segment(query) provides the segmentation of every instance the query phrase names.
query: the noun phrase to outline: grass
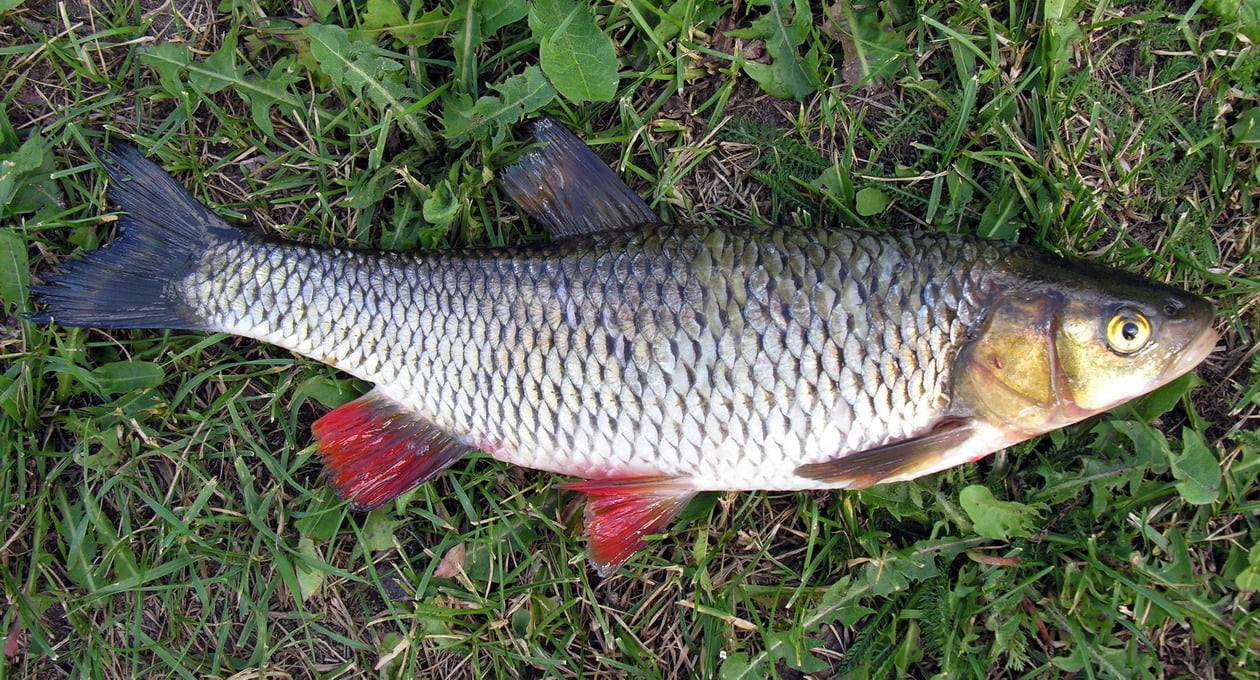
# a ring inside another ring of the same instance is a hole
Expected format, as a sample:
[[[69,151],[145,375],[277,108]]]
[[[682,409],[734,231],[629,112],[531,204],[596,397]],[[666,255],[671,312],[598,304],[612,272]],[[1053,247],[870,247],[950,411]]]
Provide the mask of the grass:
[[[1260,380],[1256,201],[1260,194],[1260,70],[1253,17],[1223,3],[834,5],[832,16],[798,3],[630,2],[597,6],[589,23],[562,1],[480,3],[308,2],[103,3],[0,2],[0,187],[3,330],[0,334],[0,572],[4,587],[1,677],[261,677],[728,678],[927,677],[1108,678],[1253,677],[1260,650],[1255,590],[1260,584]],[[390,248],[502,245],[539,239],[490,179],[521,147],[511,125],[534,113],[553,113],[588,139],[664,215],[677,220],[814,222],[967,231],[1089,256],[1208,295],[1219,305],[1223,347],[1198,370],[1200,378],[962,469],[860,492],[708,494],[617,576],[600,581],[587,568],[574,530],[581,508],[546,475],[475,457],[384,510],[355,515],[332,497],[311,458],[309,422],[367,386],[273,347],[221,335],[52,329],[22,321],[32,275],[114,236],[92,147],[131,139],[210,204],[271,234],[312,242]],[[574,63],[546,61],[555,44],[590,51]],[[992,527],[983,508],[998,508],[1010,521]]]

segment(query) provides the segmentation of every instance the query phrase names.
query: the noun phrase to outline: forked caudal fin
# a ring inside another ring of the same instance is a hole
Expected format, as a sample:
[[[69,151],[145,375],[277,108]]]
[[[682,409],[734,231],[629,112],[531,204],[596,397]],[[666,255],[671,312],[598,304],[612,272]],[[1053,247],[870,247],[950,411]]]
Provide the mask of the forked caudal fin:
[[[119,222],[123,235],[103,248],[86,253],[81,259],[65,262],[48,279],[48,284],[31,287],[38,302],[46,305],[46,310],[30,315],[31,320],[41,323],[53,322],[65,326],[100,328],[162,328],[194,330],[203,328],[202,323],[186,305],[177,289],[178,282],[188,275],[207,246],[219,241],[246,238],[243,232],[230,225],[191,196],[171,176],[130,146],[114,152],[104,152],[106,170],[112,178],[108,196],[124,213]]]

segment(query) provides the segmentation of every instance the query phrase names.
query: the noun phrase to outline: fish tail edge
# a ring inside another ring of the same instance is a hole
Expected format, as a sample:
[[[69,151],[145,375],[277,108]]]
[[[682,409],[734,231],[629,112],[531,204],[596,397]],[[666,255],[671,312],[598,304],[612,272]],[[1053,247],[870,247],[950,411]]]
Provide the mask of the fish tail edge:
[[[102,153],[111,182],[107,196],[124,213],[120,220],[121,236],[107,245],[58,266],[42,284],[30,288],[45,309],[27,315],[29,321],[67,326],[110,329],[137,328],[204,329],[203,323],[183,299],[177,284],[194,269],[204,250],[219,241],[245,238],[244,232],[232,226],[190,195],[175,179],[133,147],[129,146]]]

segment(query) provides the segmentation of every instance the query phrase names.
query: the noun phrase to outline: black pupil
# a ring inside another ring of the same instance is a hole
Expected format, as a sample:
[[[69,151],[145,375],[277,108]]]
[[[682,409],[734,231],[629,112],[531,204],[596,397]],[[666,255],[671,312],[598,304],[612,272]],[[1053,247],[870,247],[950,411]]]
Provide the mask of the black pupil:
[[[1125,322],[1121,330],[1122,337],[1127,341],[1133,342],[1138,337],[1140,330],[1137,324],[1131,321],[1129,322]]]

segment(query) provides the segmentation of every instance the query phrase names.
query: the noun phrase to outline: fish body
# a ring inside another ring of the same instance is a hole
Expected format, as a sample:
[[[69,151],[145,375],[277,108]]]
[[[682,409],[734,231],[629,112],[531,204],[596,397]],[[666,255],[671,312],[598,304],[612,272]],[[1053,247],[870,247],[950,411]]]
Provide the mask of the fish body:
[[[1017,245],[961,235],[769,226],[722,227],[661,224],[582,144],[557,125],[543,121],[534,132],[547,146],[508,171],[508,192],[559,238],[542,247],[423,253],[387,253],[321,248],[264,239],[223,222],[134,150],[113,156],[114,199],[126,212],[121,240],[72,264],[37,291],[48,308],[40,319],[96,327],[169,327],[234,333],[280,345],[376,384],[375,390],[315,423],[318,446],[338,492],[359,507],[377,507],[478,448],[507,462],[585,479],[567,486],[589,494],[586,526],[592,559],[603,574],[615,569],[699,490],[855,488],[916,477],[960,464],[1122,403],[1191,370],[1215,345],[1212,305],[1195,296],[1136,276]]]
[[[684,478],[697,490],[825,488],[836,485],[795,473],[798,466],[912,437],[951,415],[951,362],[1001,280],[998,264],[1020,248],[959,236],[930,233],[871,234],[847,230],[771,227],[726,228],[653,224],[632,230],[573,237],[549,247],[519,250],[380,255],[239,240],[208,249],[177,292],[206,328],[257,338],[316,358],[376,384],[376,393],[468,443],[514,464],[587,478],[616,473]]]

